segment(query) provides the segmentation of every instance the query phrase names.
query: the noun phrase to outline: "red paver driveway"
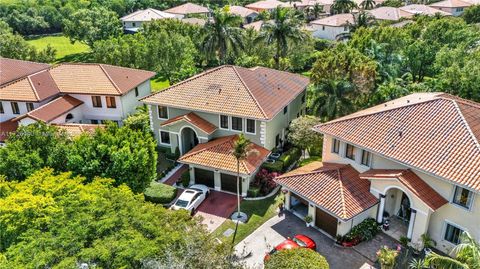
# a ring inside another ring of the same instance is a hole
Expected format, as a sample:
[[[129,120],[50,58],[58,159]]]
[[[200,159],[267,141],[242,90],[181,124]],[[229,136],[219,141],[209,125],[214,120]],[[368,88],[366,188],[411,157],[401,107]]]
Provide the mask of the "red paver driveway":
[[[235,210],[237,205],[237,199],[236,195],[231,194],[212,190],[208,198],[198,207],[196,215],[203,217],[202,223],[206,225],[208,230],[211,232],[220,226],[226,219],[230,217]]]

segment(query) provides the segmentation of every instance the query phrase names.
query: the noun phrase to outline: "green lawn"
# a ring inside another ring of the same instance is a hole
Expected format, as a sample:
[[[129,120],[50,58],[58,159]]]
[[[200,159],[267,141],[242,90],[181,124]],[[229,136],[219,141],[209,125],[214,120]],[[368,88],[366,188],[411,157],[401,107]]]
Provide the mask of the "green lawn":
[[[27,40],[28,44],[29,43],[38,49],[42,49],[46,48],[48,44],[56,49],[56,62],[70,62],[83,61],[88,55],[89,47],[82,43],[76,41],[73,45],[68,38],[64,36],[44,36]]]
[[[162,80],[158,78],[156,79],[152,79],[151,82],[151,86],[152,92],[157,92],[169,87],[170,85],[169,81],[167,80]]]
[[[301,167],[312,162],[317,161],[322,161],[322,158],[319,156],[311,156],[308,158],[304,159],[299,162],[298,166]]]
[[[234,244],[236,244],[245,238],[254,231],[260,226],[268,220],[277,214],[278,205],[282,202],[284,202],[284,196],[281,192],[280,194],[274,196],[267,199],[255,201],[248,201],[244,200],[241,204],[241,211],[246,213],[249,217],[247,223],[243,224],[239,224],[237,233]],[[231,243],[233,238],[233,234],[226,238],[223,234],[228,228],[235,230],[235,224],[231,220],[227,220],[218,228],[213,233],[214,236],[227,243]]]

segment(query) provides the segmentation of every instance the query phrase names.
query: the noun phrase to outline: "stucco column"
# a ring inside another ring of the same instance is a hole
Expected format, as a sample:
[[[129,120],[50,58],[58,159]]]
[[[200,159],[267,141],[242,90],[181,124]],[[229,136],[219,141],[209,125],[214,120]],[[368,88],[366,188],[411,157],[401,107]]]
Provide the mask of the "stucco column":
[[[241,193],[242,197],[246,197],[247,195],[247,193],[249,186],[250,181],[249,177],[244,177],[239,179],[242,180],[241,184],[242,188]]]
[[[189,169],[190,176],[190,180],[189,184],[192,185],[195,183],[195,178],[194,167],[190,166]]]
[[[291,194],[291,193],[289,190],[285,195],[285,202],[284,206],[286,210],[290,210]]]
[[[309,204],[308,211],[308,215],[312,217],[312,223],[315,223],[316,211],[316,206],[314,204],[310,203]]]
[[[407,238],[411,240],[412,238],[414,226],[416,215],[416,211],[415,209],[411,209],[411,212],[409,224],[407,234]]]
[[[214,173],[214,186],[215,190],[220,191],[221,189],[221,176],[219,170],[215,170]]]
[[[383,223],[383,216],[385,204],[385,200],[386,196],[384,194],[380,194],[380,202],[378,206],[377,218],[377,222],[379,223]]]

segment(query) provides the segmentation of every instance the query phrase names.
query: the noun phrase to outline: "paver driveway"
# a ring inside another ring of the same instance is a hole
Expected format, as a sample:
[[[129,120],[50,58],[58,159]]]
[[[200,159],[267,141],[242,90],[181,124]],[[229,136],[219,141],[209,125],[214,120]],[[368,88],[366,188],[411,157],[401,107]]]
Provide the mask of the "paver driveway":
[[[212,232],[216,229],[228,218],[229,218],[236,208],[237,204],[237,198],[235,195],[216,191],[212,190],[209,195],[198,208],[196,214],[197,216],[201,216],[203,219],[202,223],[206,225],[208,230]]]
[[[280,216],[276,216],[269,220],[260,227],[236,246],[236,253],[243,257],[250,253],[244,260],[248,266],[255,268],[263,268],[263,256],[273,247],[280,243],[288,237],[292,237],[296,234],[304,234],[312,238],[317,243],[317,251],[327,259],[331,269],[358,269],[362,267],[367,268],[373,263],[364,256],[353,249],[348,249],[334,246],[334,241],[313,228],[307,228],[304,221],[288,212]]]

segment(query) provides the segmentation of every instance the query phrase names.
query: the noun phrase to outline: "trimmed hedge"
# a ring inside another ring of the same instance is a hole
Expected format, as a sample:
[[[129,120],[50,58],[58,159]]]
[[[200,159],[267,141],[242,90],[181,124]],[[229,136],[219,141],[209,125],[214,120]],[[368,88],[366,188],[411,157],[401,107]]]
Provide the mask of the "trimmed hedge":
[[[183,172],[183,174],[181,176],[181,181],[184,188],[185,186],[185,188],[189,186],[190,182],[190,173],[188,169],[187,171]]]
[[[321,255],[317,252],[310,249],[304,248],[297,248],[293,249],[282,250],[275,253],[265,262],[265,269],[289,268],[302,269],[329,269],[329,265],[326,259]]]
[[[279,161],[282,161],[284,166],[283,169],[287,169],[289,167],[294,163],[299,160],[302,154],[302,152],[299,148],[293,147],[287,151],[280,156]]]
[[[247,192],[247,196],[250,197],[258,197],[260,193],[260,189],[261,188],[257,187],[250,186],[248,191]]]
[[[177,194],[177,189],[174,187],[166,184],[155,182],[151,182],[150,186],[149,187],[145,189],[144,194],[145,200],[150,202],[162,204],[167,204],[174,200]]]
[[[262,167],[270,172],[276,172],[280,173],[283,172],[284,166],[283,162],[278,160],[274,162],[276,163],[267,163],[265,162],[262,166]]]

